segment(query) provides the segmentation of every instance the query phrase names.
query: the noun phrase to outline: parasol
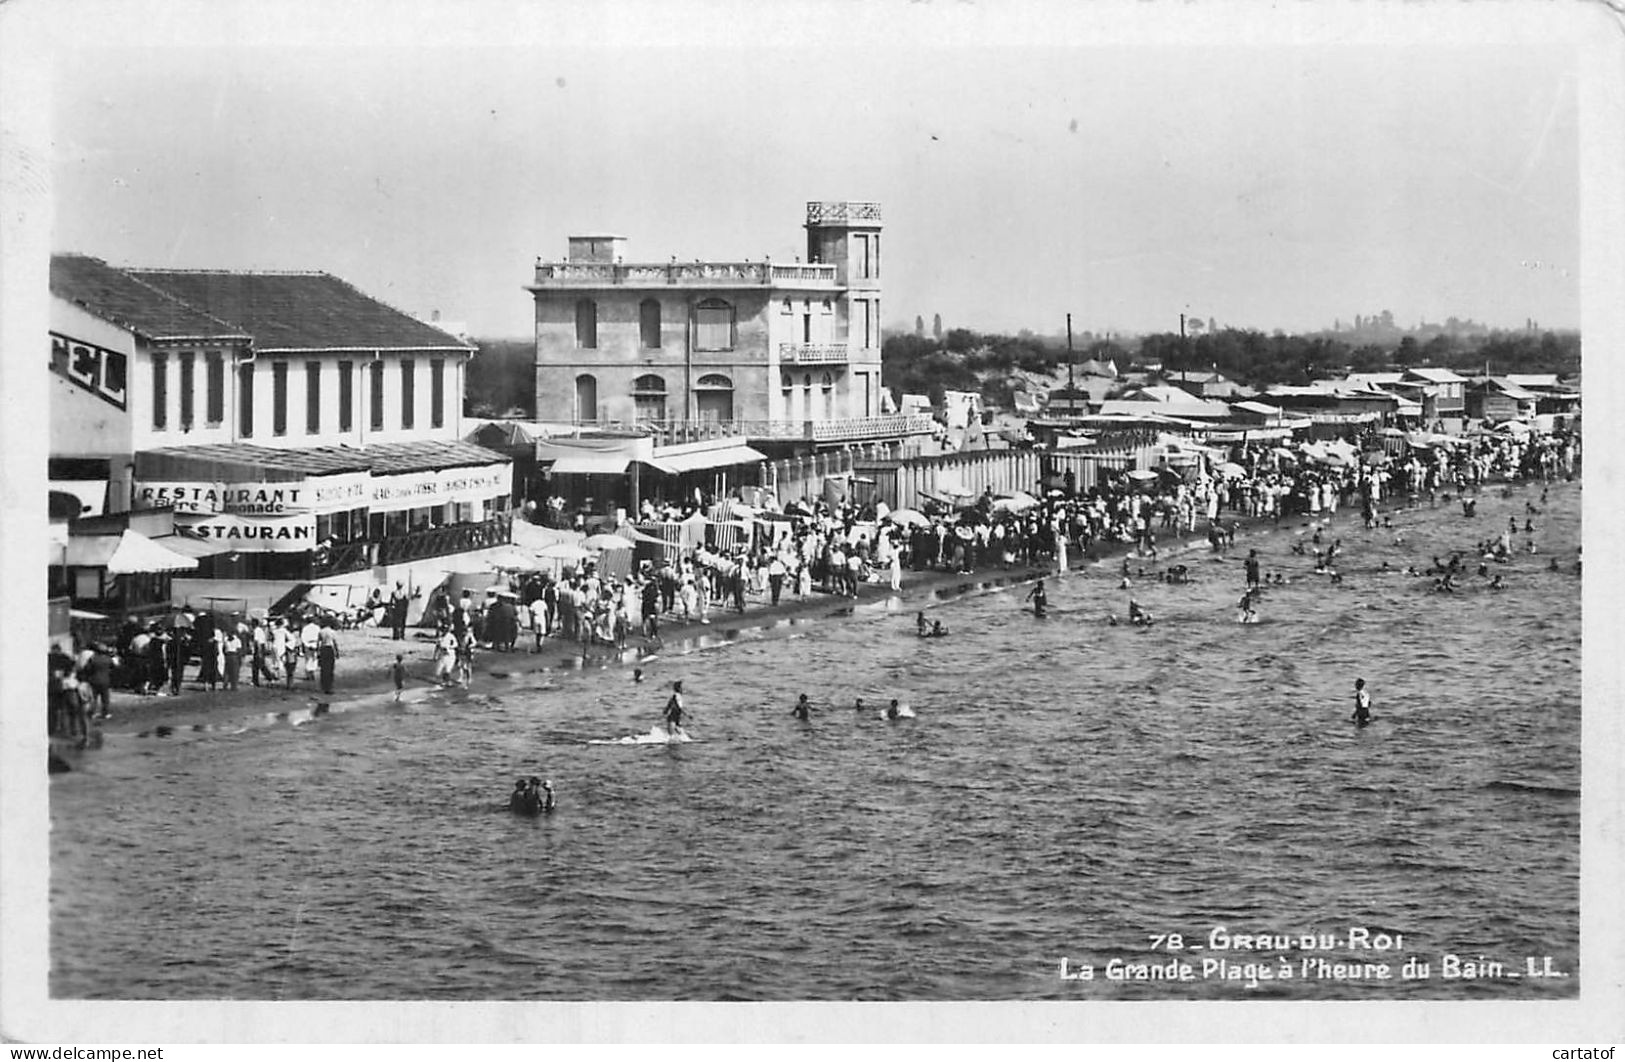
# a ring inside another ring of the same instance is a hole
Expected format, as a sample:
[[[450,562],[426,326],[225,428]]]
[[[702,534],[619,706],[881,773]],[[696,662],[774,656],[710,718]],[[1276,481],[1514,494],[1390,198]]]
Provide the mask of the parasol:
[[[582,544],[585,549],[597,551],[615,549],[631,549],[634,543],[620,535],[601,533],[587,537]]]
[[[1017,513],[1025,511],[1039,504],[1038,500],[1026,492],[1018,491],[1011,496],[997,499],[992,503],[993,511]]]

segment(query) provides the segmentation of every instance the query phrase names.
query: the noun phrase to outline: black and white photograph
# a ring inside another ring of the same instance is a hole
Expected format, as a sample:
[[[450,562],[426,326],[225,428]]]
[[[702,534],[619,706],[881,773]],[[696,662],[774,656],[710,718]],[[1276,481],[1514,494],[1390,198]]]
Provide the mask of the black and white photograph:
[[[5,609],[1,1033],[15,1043],[727,1041],[1603,1042],[1620,1038],[1620,813],[1617,356],[1625,341],[1621,15],[1604,4],[905,3],[27,3],[1,6],[0,445]]]

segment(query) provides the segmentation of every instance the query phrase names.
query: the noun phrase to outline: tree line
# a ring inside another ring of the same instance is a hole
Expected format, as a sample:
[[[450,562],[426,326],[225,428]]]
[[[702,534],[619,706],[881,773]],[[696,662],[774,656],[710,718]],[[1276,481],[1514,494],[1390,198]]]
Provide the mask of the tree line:
[[[1216,371],[1243,386],[1299,385],[1347,372],[1390,372],[1416,367],[1442,367],[1465,373],[1515,373],[1555,373],[1568,377],[1581,371],[1581,337],[1577,332],[1493,332],[1485,334],[1437,334],[1423,342],[1407,334],[1394,343],[1348,343],[1329,333],[1302,335],[1227,328],[1194,336],[1158,332],[1129,342],[1098,340],[1071,354],[1069,360],[1112,360],[1121,371],[1132,365],[1159,365],[1166,371]],[[882,382],[898,392],[929,394],[936,403],[945,389],[980,391],[987,400],[1008,405],[1015,370],[1038,374],[1064,372],[1069,356],[1063,342],[1025,332],[1013,336],[952,329],[940,341],[920,335],[894,335],[883,341]]]
[[[1479,374],[1488,363],[1491,373],[1579,373],[1581,364],[1581,336],[1575,332],[1492,332],[1485,334],[1437,334],[1423,341],[1407,334],[1394,343],[1348,343],[1332,333],[1301,335],[1228,328],[1195,336],[1161,333],[1143,336],[1136,341],[1095,340],[1076,348],[1069,358],[1077,364],[1089,359],[1113,361],[1121,371],[1133,364],[1160,364],[1164,370],[1217,371],[1244,386],[1261,387],[1273,384],[1299,385],[1345,371],[1380,372],[1427,366]],[[987,401],[1008,407],[1015,373],[1052,374],[1065,371],[1069,355],[1064,341],[1023,331],[1013,336],[954,328],[942,335],[898,334],[886,337],[882,350],[882,384],[897,393],[919,393],[939,403],[945,390],[978,391]],[[534,341],[529,339],[476,340],[477,353],[467,366],[464,414],[477,417],[534,416]]]

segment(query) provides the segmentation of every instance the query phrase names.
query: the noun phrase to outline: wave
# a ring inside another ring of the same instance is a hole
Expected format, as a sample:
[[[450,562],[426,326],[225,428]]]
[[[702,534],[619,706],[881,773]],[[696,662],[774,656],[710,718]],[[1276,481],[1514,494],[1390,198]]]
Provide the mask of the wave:
[[[1555,797],[1578,798],[1581,794],[1579,789],[1559,786],[1547,786],[1500,780],[1496,780],[1486,784],[1483,788],[1494,791],[1524,792]]]

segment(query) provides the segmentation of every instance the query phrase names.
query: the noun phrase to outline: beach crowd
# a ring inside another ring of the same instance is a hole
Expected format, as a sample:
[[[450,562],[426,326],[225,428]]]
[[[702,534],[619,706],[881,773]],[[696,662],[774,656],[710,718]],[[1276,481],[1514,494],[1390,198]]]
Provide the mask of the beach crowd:
[[[1007,498],[987,492],[965,505],[944,499],[913,510],[808,501],[757,509],[729,501],[727,514],[752,528],[728,548],[665,549],[623,577],[608,577],[591,560],[550,573],[512,573],[481,592],[433,590],[420,622],[434,631],[434,681],[467,685],[475,651],[537,652],[560,639],[586,655],[601,646],[622,649],[633,636],[658,646],[663,623],[708,624],[719,609],[739,613],[818,595],[854,599],[866,585],[899,592],[908,573],[981,571],[1019,567],[1068,569],[1075,557],[1092,562],[1121,549],[1156,558],[1159,538],[1191,535],[1203,524],[1212,550],[1228,549],[1240,521],[1323,515],[1359,503],[1370,527],[1381,505],[1395,498],[1464,501],[1489,480],[1574,478],[1579,468],[1578,436],[1487,431],[1463,436],[1424,436],[1388,450],[1381,435],[1288,448],[1260,441],[1207,450],[1189,462],[1152,471],[1111,471],[1083,491],[1069,478]],[[292,687],[298,672],[333,693],[341,627],[363,624],[391,627],[394,640],[405,640],[410,596],[398,582],[387,598],[376,588],[364,607],[343,615],[300,603],[271,616],[184,610],[150,621],[127,620],[113,641],[53,648],[49,654],[50,734],[85,742],[94,720],[108,718],[112,688],[155,697],[179,693],[189,668],[197,666],[192,680],[211,691],[236,691],[246,669],[250,683]],[[678,506],[645,506],[644,520],[682,519],[712,500],[701,498]]]

